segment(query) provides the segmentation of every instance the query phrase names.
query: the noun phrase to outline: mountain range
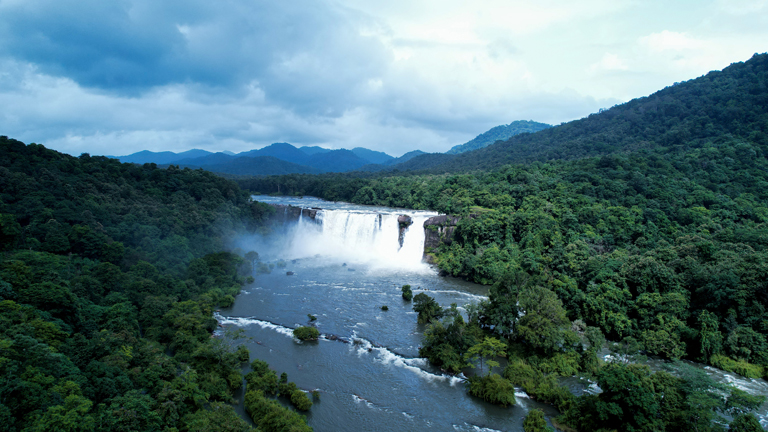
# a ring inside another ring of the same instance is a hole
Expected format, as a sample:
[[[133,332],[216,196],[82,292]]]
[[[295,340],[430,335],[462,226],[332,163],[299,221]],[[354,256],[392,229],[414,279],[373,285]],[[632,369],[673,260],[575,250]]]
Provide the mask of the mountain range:
[[[313,174],[328,172],[344,172],[357,170],[365,166],[384,165],[403,159],[393,157],[385,153],[359,147],[349,150],[344,149],[332,150],[316,146],[296,147],[287,143],[275,143],[266,147],[237,154],[226,152],[213,153],[204,150],[196,149],[180,153],[142,151],[130,155],[113,157],[123,162],[140,163],[155,163],[161,165],[178,165],[183,167],[200,168],[216,172],[239,175],[267,175],[301,173]],[[424,153],[419,152],[410,157]]]
[[[359,147],[349,150],[343,149],[333,150],[315,146],[296,147],[288,143],[275,143],[263,148],[240,153],[224,152],[213,153],[205,150],[195,149],[179,153],[142,151],[124,156],[111,156],[119,161],[139,164],[150,163],[161,165],[178,165],[183,167],[200,168],[219,173],[247,176],[257,175],[312,174],[355,171],[374,172],[395,170],[404,171],[415,169],[423,169],[438,165],[452,158],[446,156],[466,152],[485,147],[518,134],[535,132],[552,127],[548,124],[522,120],[495,127],[479,135],[471,141],[453,147],[446,154],[431,153],[415,150],[396,158],[382,152]],[[415,163],[409,161],[420,156],[428,156]]]

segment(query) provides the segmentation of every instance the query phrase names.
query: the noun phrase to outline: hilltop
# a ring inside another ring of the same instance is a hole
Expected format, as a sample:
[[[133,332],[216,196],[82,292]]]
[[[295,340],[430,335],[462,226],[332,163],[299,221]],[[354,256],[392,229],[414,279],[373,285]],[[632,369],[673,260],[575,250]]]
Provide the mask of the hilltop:
[[[497,126],[479,135],[474,139],[463,144],[452,147],[446,154],[458,154],[486,147],[498,141],[503,141],[509,139],[510,137],[524,133],[532,133],[552,127],[551,125],[532,121],[519,120],[506,125]]]

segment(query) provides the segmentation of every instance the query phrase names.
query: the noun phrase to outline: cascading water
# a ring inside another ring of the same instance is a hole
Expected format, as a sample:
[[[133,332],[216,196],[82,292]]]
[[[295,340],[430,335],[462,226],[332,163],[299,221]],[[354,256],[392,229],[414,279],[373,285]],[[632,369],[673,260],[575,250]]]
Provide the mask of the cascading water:
[[[317,256],[328,259],[357,264],[363,263],[375,268],[394,268],[415,270],[428,268],[422,263],[425,236],[423,226],[425,221],[437,213],[427,212],[384,213],[375,209],[365,211],[341,209],[317,210],[314,219],[307,218],[302,210],[295,227],[288,234],[286,247],[282,252],[289,259],[307,258]],[[402,247],[399,241],[401,225],[397,218],[404,215],[413,223],[404,229]]]

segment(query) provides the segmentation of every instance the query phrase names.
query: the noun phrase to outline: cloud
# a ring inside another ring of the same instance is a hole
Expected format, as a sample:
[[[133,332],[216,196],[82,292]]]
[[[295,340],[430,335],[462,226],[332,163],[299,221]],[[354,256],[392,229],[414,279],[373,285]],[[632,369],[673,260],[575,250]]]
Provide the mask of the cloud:
[[[404,1],[298,0],[284,3],[265,0],[165,0],[0,0],[0,134],[42,143],[66,152],[125,154],[144,149],[181,151],[191,148],[243,151],[282,141],[335,148],[363,146],[397,155],[411,150],[444,151],[498,125],[522,118],[555,123],[579,118],[603,108],[750,57],[764,39],[763,10],[744,16],[717,14],[708,17],[687,8],[628,0],[586,0],[578,4],[564,0],[520,1],[487,0],[480,4],[449,0]],[[730,29],[719,34],[711,30],[750,18],[750,34]],[[661,14],[671,17],[664,28],[645,18]],[[723,5],[711,3],[709,12]]]
[[[610,53],[606,53],[601,60],[595,63],[590,66],[590,70],[594,72],[603,71],[625,71],[629,69],[629,66],[618,55]]]
[[[705,43],[686,34],[665,30],[661,32],[651,34],[640,39],[640,43],[648,47],[652,52],[671,51],[698,50],[704,47]]]
[[[768,8],[768,0],[718,0],[717,3],[721,10],[727,13],[740,16],[743,15],[752,14],[764,11]]]

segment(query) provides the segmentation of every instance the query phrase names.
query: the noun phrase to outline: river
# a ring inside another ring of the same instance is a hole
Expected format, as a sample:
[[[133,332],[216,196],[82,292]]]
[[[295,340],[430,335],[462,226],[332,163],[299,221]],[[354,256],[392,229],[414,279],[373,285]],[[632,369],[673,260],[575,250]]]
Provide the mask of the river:
[[[254,196],[255,200],[272,204],[287,204],[308,208],[321,208],[312,217],[305,211],[281,233],[265,239],[257,236],[240,239],[240,249],[260,252],[262,262],[275,264],[270,274],[257,274],[254,283],[245,287],[231,308],[223,310],[215,316],[223,326],[239,326],[250,339],[246,343],[252,357],[267,361],[278,374],[284,372],[303,390],[318,390],[320,397],[307,415],[308,424],[316,431],[447,431],[523,431],[522,420],[531,408],[542,408],[547,416],[559,414],[552,407],[532,401],[521,389],[516,394],[517,404],[506,408],[491,405],[467,394],[463,377],[445,374],[417,356],[425,325],[417,325],[411,302],[401,299],[401,285],[410,284],[414,295],[424,291],[444,307],[477,302],[487,297],[487,287],[448,277],[440,277],[435,269],[421,262],[424,241],[423,222],[437,213],[326,202],[318,199]],[[308,313],[318,318],[313,322],[324,336],[314,342],[298,342],[292,338],[292,328],[310,324]],[[720,379],[755,392],[768,392],[768,384],[762,380],[746,380],[738,376],[716,371]],[[399,215],[408,215],[414,223],[399,237]],[[766,409],[761,409],[761,422],[766,426]],[[579,387],[571,378],[569,387]]]

